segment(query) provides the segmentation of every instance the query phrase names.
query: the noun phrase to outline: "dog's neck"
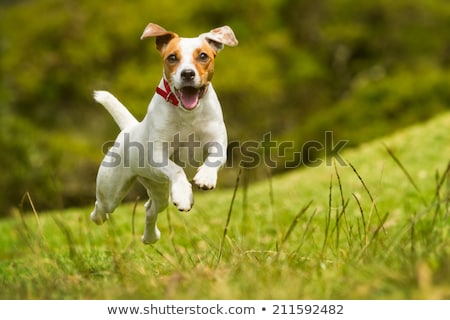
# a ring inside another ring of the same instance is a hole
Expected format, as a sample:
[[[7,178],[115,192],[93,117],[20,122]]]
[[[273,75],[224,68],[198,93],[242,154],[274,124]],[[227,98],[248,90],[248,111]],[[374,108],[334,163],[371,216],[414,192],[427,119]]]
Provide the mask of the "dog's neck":
[[[172,91],[169,84],[164,77],[161,82],[162,82],[162,86],[165,88],[161,88],[161,83],[160,85],[156,87],[156,93],[160,95],[162,97],[167,101],[171,103],[172,105],[176,107],[179,105],[179,101],[175,94]]]

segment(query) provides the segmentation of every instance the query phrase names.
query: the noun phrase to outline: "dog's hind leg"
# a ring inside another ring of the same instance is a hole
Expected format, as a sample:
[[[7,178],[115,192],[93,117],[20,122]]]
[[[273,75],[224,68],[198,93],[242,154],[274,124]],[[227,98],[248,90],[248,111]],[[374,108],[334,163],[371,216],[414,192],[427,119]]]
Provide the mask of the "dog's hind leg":
[[[156,224],[158,213],[156,207],[151,198],[146,202],[145,207],[146,214],[145,221],[145,226],[144,233],[141,239],[144,244],[150,244],[154,243],[158,241],[160,237],[160,232]]]
[[[145,209],[146,213],[144,233],[142,237],[142,242],[145,244],[150,244],[154,243],[158,241],[160,237],[160,232],[156,224],[158,215],[162,211],[167,208],[169,198],[168,187],[167,183],[158,183],[150,182],[149,180],[139,179],[139,180],[147,189],[148,194],[149,198],[145,205]]]
[[[135,180],[135,177],[131,174],[130,170],[123,170],[123,168],[117,168],[101,165],[97,177],[97,186],[95,207],[90,216],[92,221],[99,225],[104,223],[109,217],[109,216],[116,208],[127,193]]]

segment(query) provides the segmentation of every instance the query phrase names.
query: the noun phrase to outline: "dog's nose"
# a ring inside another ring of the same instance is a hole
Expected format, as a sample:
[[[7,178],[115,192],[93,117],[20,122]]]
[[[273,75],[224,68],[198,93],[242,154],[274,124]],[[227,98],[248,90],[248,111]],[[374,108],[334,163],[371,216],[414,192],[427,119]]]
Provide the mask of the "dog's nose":
[[[193,80],[195,76],[195,71],[191,69],[186,69],[181,72],[181,78],[186,81]]]

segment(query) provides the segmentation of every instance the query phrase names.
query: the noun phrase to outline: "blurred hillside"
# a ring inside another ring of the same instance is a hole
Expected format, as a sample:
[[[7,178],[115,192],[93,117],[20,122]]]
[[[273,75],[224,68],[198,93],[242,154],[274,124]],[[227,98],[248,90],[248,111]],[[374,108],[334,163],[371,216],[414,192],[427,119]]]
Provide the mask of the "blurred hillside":
[[[19,205],[27,190],[38,208],[59,208],[88,204],[94,202],[95,176],[105,148],[104,143],[115,138],[118,130],[113,120],[100,105],[94,103],[91,92],[95,89],[109,89],[140,119],[144,116],[148,103],[161,76],[161,62],[152,40],[140,41],[139,37],[148,22],[155,22],[183,36],[195,36],[220,25],[231,25],[241,44],[235,48],[226,48],[217,56],[214,84],[222,104],[230,141],[260,141],[267,131],[277,142],[292,141],[296,147],[286,151],[294,154],[309,140],[324,141],[326,131],[332,131],[335,139],[347,140],[350,147],[427,118],[450,107],[450,2],[443,0],[417,0],[377,1],[337,0],[199,1],[111,1],[63,0],[16,1],[0,1],[0,166],[5,170],[0,178],[0,216],[9,214],[10,209]],[[233,181],[233,169],[222,172],[222,187]],[[293,156],[287,153],[272,171],[276,173],[285,170],[284,160]],[[298,165],[307,159],[296,158]]]

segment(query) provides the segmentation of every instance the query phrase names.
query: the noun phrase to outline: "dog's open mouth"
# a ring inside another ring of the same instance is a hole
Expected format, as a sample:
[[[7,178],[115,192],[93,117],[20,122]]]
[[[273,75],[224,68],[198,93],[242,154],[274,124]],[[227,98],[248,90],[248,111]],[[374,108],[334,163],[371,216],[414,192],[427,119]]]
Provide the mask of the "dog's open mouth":
[[[182,105],[185,109],[190,110],[194,109],[198,104],[200,99],[201,99],[205,92],[206,88],[205,86],[203,87],[197,88],[189,86],[187,86],[180,89],[175,89],[175,92]]]

